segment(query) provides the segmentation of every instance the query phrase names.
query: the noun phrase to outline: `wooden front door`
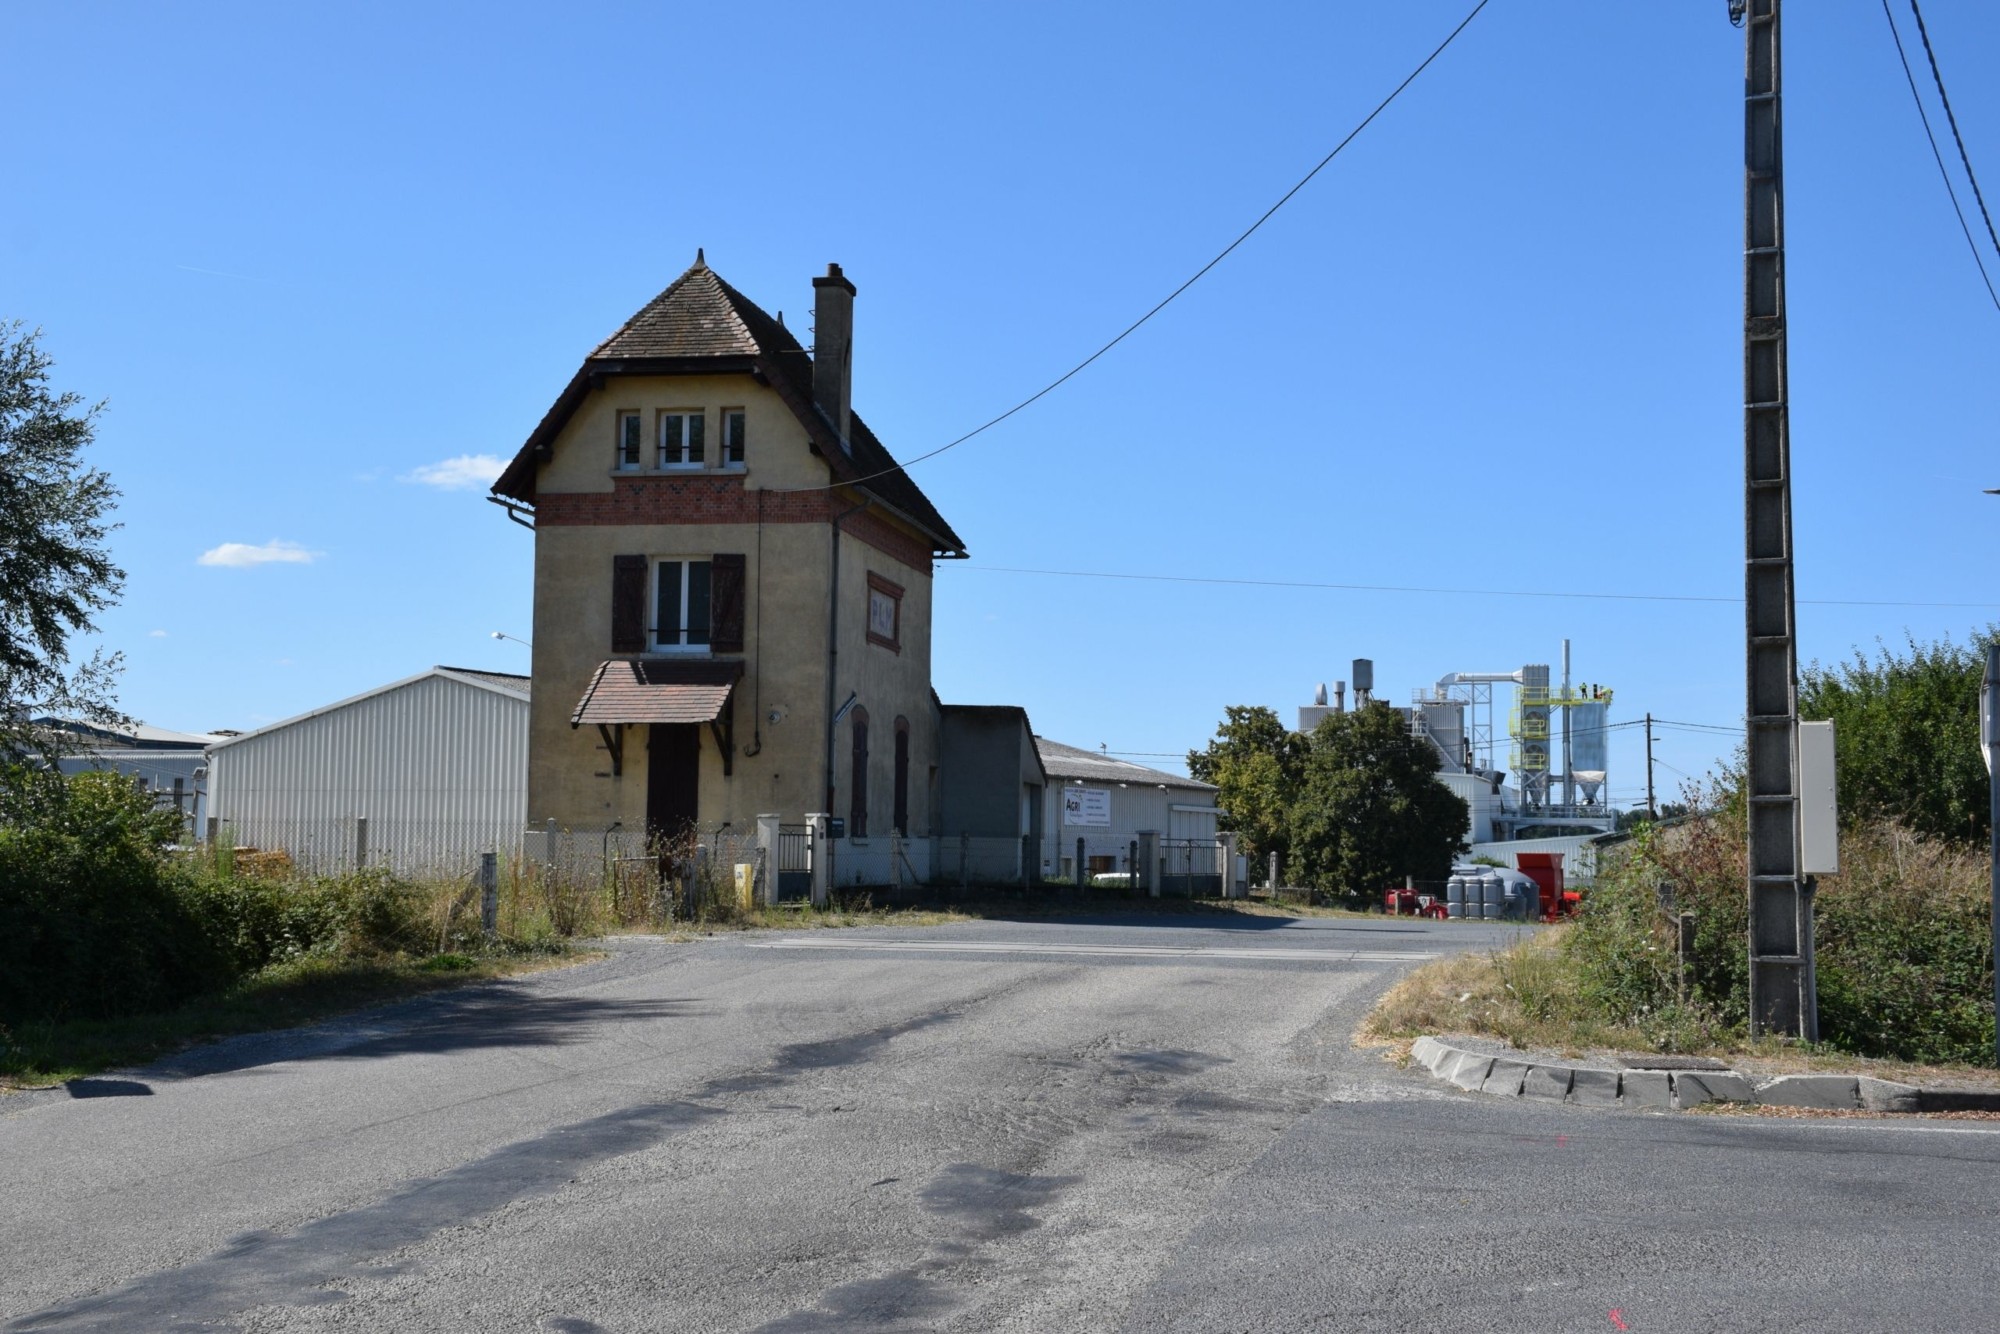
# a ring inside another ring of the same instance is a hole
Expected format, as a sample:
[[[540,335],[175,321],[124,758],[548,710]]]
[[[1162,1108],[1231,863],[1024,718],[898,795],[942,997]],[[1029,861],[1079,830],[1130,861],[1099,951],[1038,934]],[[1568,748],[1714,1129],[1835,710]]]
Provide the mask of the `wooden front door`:
[[[695,725],[667,725],[651,724],[648,744],[647,831],[650,838],[663,842],[680,838],[691,830],[698,816],[699,728]]]

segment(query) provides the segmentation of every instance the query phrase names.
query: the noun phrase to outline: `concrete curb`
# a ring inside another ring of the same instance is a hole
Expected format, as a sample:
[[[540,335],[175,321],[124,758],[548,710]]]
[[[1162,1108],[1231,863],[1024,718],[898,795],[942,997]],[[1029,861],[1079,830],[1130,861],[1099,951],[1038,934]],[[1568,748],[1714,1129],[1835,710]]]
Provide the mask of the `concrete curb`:
[[[1578,1105],[1658,1111],[1683,1110],[1716,1101],[1829,1110],[1861,1110],[1895,1112],[2000,1111],[2000,1090],[1948,1087],[1921,1087],[1861,1075],[1789,1075],[1758,1081],[1733,1070],[1605,1070],[1462,1049],[1438,1037],[1425,1036],[1413,1043],[1410,1058],[1440,1079],[1468,1092]]]

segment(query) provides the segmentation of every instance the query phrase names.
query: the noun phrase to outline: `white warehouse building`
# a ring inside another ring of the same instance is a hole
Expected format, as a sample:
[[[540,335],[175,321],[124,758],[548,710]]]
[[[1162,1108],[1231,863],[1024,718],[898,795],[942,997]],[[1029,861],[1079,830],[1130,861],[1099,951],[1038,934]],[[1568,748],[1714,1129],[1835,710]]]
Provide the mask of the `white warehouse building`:
[[[482,851],[510,854],[519,845],[526,817],[529,677],[441,666],[284,721],[218,742],[208,748],[208,830],[238,847],[286,851],[303,870],[335,871],[361,864],[386,866],[402,873],[471,874]]]
[[[1211,851],[1203,861],[1201,847],[1214,848],[1218,831],[1217,787],[1196,780],[1038,737],[1033,738],[1046,774],[1043,874],[1071,878],[1082,874],[1129,873],[1131,849],[1143,831],[1157,836],[1160,855],[1170,874],[1221,881]],[[1083,841],[1084,866],[1075,865],[1078,839]]]

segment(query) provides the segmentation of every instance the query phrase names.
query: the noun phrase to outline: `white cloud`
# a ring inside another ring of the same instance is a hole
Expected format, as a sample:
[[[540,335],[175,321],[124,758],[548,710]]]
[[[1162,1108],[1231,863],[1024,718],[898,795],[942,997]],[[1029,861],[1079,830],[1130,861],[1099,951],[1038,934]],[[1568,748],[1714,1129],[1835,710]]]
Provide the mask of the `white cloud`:
[[[168,637],[168,632],[163,629],[155,629],[149,632],[149,637],[160,638]]]
[[[421,466],[402,476],[400,480],[448,490],[475,490],[488,488],[506,467],[506,460],[490,454],[468,454]]]
[[[299,543],[278,539],[273,539],[262,545],[228,542],[201,553],[197,563],[206,566],[244,568],[273,563],[311,563],[324,553],[308,551]]]

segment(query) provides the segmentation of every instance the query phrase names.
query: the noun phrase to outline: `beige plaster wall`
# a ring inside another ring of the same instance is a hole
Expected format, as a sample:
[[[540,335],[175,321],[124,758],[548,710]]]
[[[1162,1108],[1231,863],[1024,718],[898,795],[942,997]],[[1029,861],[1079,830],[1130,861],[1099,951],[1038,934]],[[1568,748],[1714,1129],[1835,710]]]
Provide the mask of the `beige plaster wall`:
[[[932,579],[929,568],[914,568],[843,532],[840,562],[841,603],[834,699],[836,709],[852,690],[869,714],[869,830],[874,837],[885,837],[892,826],[894,811],[894,722],[900,714],[910,725],[909,835],[929,835],[931,828],[929,771],[938,761],[937,718],[930,702],[931,673]],[[868,575],[870,571],[902,587],[900,652],[867,640]],[[851,812],[852,732],[848,718],[836,727],[833,750],[834,803],[830,813],[845,817]]]

